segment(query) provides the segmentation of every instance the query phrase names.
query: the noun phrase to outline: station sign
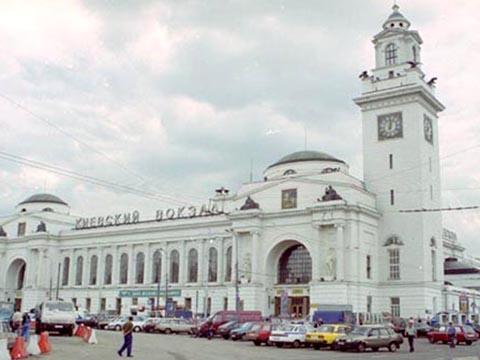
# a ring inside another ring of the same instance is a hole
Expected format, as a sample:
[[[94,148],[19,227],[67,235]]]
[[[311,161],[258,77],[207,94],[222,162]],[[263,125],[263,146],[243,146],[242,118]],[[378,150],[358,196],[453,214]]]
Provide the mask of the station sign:
[[[119,297],[122,298],[154,298],[158,296],[161,297],[165,297],[166,291],[165,293],[165,289],[161,289],[159,292],[156,290],[120,290],[119,293]],[[171,297],[180,297],[181,295],[181,290],[179,289],[173,289],[168,291],[168,296]]]

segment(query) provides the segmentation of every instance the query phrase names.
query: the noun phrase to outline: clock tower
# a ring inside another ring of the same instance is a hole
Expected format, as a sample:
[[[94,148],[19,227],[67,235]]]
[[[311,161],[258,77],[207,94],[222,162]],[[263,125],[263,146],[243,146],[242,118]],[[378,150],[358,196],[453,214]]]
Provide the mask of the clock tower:
[[[370,72],[364,71],[360,76],[363,88],[362,95],[353,101],[362,109],[364,179],[366,188],[377,196],[377,209],[382,215],[378,231],[378,250],[376,267],[380,282],[376,308],[381,311],[398,312],[400,316],[425,315],[425,311],[439,311],[443,281],[442,219],[440,212],[417,210],[439,208],[441,204],[438,128],[438,113],[445,109],[435,95],[435,78],[429,80],[422,70],[421,55],[422,40],[418,32],[411,29],[411,24],[399,11],[399,7],[394,4],[392,13],[383,24],[383,28],[373,39],[375,54],[375,68]]]

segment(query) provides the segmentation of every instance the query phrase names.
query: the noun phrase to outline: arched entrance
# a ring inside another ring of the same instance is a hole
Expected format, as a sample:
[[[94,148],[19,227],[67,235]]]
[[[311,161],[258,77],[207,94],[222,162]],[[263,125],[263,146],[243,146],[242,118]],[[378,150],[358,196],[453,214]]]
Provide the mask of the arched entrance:
[[[22,259],[15,259],[8,268],[6,275],[6,288],[7,298],[10,301],[14,301],[15,305],[15,309],[21,309],[23,294],[23,289],[25,284],[26,276],[26,262]]]
[[[309,284],[312,278],[312,259],[306,246],[297,241],[289,240],[277,244],[271,251],[267,260],[267,268],[274,271],[273,287],[275,292],[274,313],[277,316],[289,316],[295,318],[302,318],[308,315],[310,306],[309,288]]]

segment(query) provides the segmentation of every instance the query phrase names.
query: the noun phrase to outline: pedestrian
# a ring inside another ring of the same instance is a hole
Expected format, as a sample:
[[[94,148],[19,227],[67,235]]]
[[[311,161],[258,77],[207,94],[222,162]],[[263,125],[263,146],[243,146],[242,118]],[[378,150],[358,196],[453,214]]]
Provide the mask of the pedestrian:
[[[456,330],[452,323],[453,322],[449,322],[449,326],[447,330],[448,341],[449,343],[450,348],[455,348],[456,336]]]
[[[21,335],[22,327],[22,322],[23,316],[21,312],[17,309],[13,315],[12,318],[12,328],[15,333],[20,336]]]
[[[127,353],[127,357],[133,357],[132,353],[133,335],[133,329],[134,327],[133,322],[133,318],[131,315],[129,318],[128,316],[128,321],[124,324],[122,329],[123,331],[124,338],[124,342],[120,350],[118,350],[118,355],[123,357],[123,353],[126,349]]]
[[[408,323],[407,327],[405,331],[407,336],[410,349],[410,352],[414,352],[414,339],[416,338],[417,334],[417,332],[414,325],[414,321],[410,319],[408,322]]]
[[[28,314],[29,313],[24,313],[22,319],[22,330],[21,335],[24,339],[27,343],[28,342],[30,333],[30,318]]]

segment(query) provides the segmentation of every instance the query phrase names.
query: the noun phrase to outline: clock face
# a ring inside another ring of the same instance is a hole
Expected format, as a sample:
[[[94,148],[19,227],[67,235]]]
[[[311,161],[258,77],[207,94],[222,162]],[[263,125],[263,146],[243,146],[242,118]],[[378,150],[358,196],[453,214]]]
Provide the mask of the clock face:
[[[400,112],[388,114],[378,116],[378,140],[385,140],[397,138],[403,138],[403,132],[402,113]]]
[[[426,141],[427,141],[432,144],[433,144],[433,128],[432,121],[430,118],[425,115],[424,116],[424,134]]]

